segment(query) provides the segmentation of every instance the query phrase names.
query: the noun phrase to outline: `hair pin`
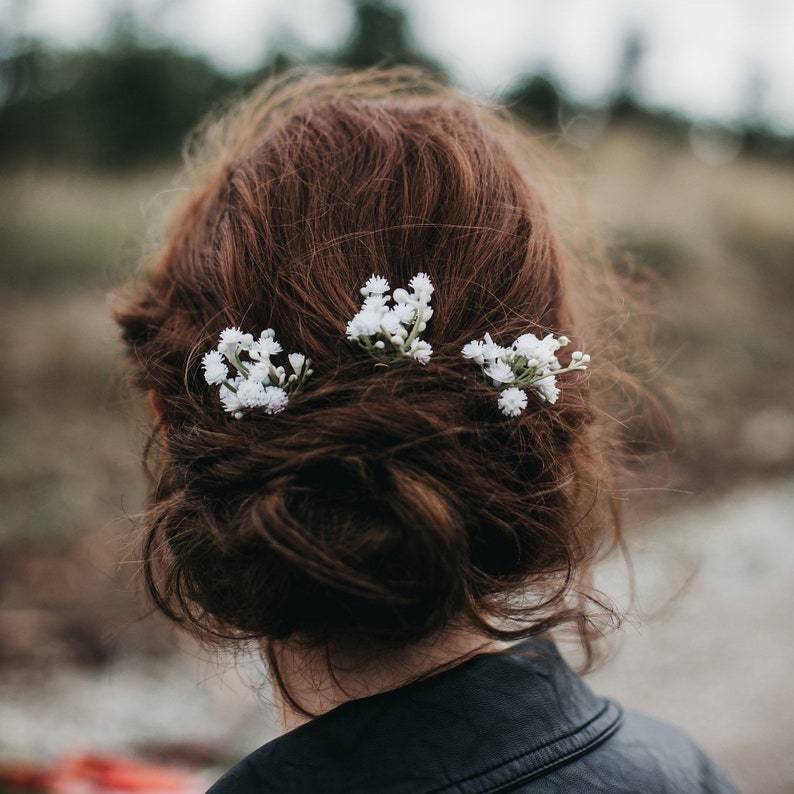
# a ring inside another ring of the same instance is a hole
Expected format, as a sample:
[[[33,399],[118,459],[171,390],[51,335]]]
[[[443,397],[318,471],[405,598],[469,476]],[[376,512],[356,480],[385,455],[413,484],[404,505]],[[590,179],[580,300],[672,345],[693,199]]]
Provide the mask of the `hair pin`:
[[[226,411],[233,414],[235,419],[241,419],[246,409],[263,408],[268,415],[281,412],[288,404],[290,395],[299,390],[307,378],[313,373],[310,360],[300,353],[292,353],[287,356],[292,373],[287,375],[285,367],[273,365],[272,357],[284,351],[277,339],[273,329],[267,329],[261,332],[258,340],[236,327],[228,327],[222,331],[217,348],[206,353],[202,359],[205,380],[211,385],[219,386],[220,399]]]
[[[409,281],[410,293],[405,289],[397,288],[391,295],[389,282],[383,277],[373,274],[367,281],[360,291],[364,299],[360,310],[347,324],[347,338],[356,343],[375,359],[382,362],[388,362],[397,358],[409,358],[417,360],[421,364],[426,364],[432,355],[432,346],[419,337],[433,313],[430,303],[434,288],[427,273],[419,272]]]
[[[480,364],[484,375],[499,393],[498,406],[502,413],[512,417],[519,416],[528,405],[527,390],[535,391],[543,400],[555,404],[561,392],[556,384],[556,377],[568,372],[586,370],[591,357],[579,351],[574,352],[568,367],[562,367],[556,356],[557,350],[571,343],[565,335],[555,338],[551,333],[541,339],[530,333],[523,334],[508,347],[502,347],[493,342],[490,334],[486,333],[483,340],[473,340],[462,348],[463,356]]]

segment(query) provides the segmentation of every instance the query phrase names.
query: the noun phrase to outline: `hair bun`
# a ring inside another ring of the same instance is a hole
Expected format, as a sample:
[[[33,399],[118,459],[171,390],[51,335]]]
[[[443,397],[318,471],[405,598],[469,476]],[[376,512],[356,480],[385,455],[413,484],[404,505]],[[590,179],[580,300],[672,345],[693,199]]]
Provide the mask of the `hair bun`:
[[[300,427],[290,422],[274,434],[271,420],[267,437],[257,441],[242,421],[228,427],[227,432],[194,430],[174,434],[169,441],[171,459],[180,462],[181,475],[169,479],[183,483],[160,504],[155,529],[167,539],[170,553],[161,558],[157,591],[170,594],[170,603],[193,618],[203,630],[216,631],[227,625],[244,636],[268,637],[365,635],[399,643],[429,634],[461,610],[468,585],[471,509],[452,486],[443,448],[451,443],[437,440],[439,418],[428,411],[421,420],[400,401],[391,405],[380,396],[372,403],[301,414]],[[460,469],[465,456],[459,448],[453,458]]]

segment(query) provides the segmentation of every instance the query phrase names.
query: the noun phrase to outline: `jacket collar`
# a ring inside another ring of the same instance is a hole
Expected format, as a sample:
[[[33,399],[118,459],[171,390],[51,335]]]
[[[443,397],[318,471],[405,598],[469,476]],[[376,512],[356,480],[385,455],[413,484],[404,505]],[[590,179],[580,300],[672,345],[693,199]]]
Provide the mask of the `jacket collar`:
[[[619,707],[597,697],[566,664],[551,641],[533,638],[500,653],[476,656],[458,666],[402,688],[345,704],[256,750],[233,771],[257,778],[257,791],[331,792],[459,792],[469,794],[501,791],[534,778],[585,753],[614,733],[622,720]]]

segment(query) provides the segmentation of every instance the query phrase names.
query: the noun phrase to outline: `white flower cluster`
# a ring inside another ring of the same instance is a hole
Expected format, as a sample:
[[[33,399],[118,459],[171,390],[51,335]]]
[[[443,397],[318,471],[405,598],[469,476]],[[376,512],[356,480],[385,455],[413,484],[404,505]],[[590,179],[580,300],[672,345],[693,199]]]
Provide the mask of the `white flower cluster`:
[[[556,377],[567,372],[585,370],[590,360],[590,356],[579,351],[572,353],[570,365],[563,368],[556,356],[557,351],[570,343],[566,336],[555,338],[551,333],[541,339],[530,333],[524,334],[514,341],[510,347],[503,347],[495,343],[487,332],[482,340],[473,340],[462,348],[463,356],[481,365],[484,374],[499,392],[498,406],[503,414],[513,417],[520,415],[528,404],[526,389],[532,389],[544,400],[553,404],[557,401],[560,392],[556,384]]]
[[[390,285],[385,278],[373,274],[361,290],[364,299],[361,309],[347,324],[347,338],[357,343],[376,359],[385,362],[398,358],[413,358],[423,365],[428,362],[432,354],[432,346],[418,336],[426,329],[427,321],[434,315],[430,303],[434,288],[428,275],[421,272],[411,278],[409,285],[411,292],[401,288],[397,289],[390,295]]]
[[[246,409],[263,408],[267,414],[279,413],[288,405],[289,394],[298,390],[312,372],[310,360],[300,353],[288,354],[288,360],[293,374],[287,375],[285,367],[272,364],[271,357],[282,352],[282,347],[275,338],[273,328],[263,331],[258,340],[236,327],[228,327],[221,334],[217,349],[207,352],[202,359],[205,380],[211,385],[220,386],[220,399],[226,411],[233,414],[236,419],[241,419]]]

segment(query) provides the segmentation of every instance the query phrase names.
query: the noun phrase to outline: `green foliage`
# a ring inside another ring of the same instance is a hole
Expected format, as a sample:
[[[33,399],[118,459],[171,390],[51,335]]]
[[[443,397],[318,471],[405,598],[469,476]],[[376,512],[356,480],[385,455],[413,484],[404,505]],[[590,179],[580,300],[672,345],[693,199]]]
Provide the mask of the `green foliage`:
[[[438,63],[416,49],[412,44],[405,13],[389,4],[380,0],[357,0],[355,5],[356,23],[351,39],[339,52],[330,58],[334,64],[352,68],[365,68],[378,65],[410,65],[424,68],[427,72],[440,79],[444,79],[444,71]]]
[[[98,166],[131,165],[149,160],[161,159],[176,152],[185,133],[217,99],[231,90],[235,82],[220,74],[203,59],[186,55],[167,48],[148,48],[129,42],[123,42],[108,50],[61,53],[50,52],[35,42],[5,60],[1,68],[6,102],[0,109],[0,156],[7,161],[35,153],[55,160],[76,160]]]
[[[505,103],[513,112],[525,119],[538,129],[551,130],[558,130],[560,113],[561,101],[560,93],[552,79],[546,75],[536,75],[527,77],[523,80],[505,96]]]
[[[120,15],[105,48],[63,52],[51,51],[40,42],[18,39],[7,54],[0,54],[0,165],[27,159],[115,168],[130,167],[158,160],[173,160],[187,132],[220,98],[294,65],[294,58],[277,50],[269,53],[261,67],[234,78],[221,72],[205,60],[163,45],[151,45],[152,36],[139,28],[131,17]],[[500,99],[538,129],[560,131],[560,116],[585,115],[595,109],[614,124],[641,125],[652,134],[677,143],[685,143],[691,123],[677,114],[646,108],[639,97],[636,78],[644,51],[644,44],[636,35],[628,37],[620,72],[608,107],[592,108],[575,103],[549,73],[528,74]],[[399,64],[416,66],[441,80],[447,79],[441,65],[416,48],[405,11],[386,0],[353,0],[355,20],[350,39],[329,53],[306,53],[306,61],[355,68]],[[784,137],[750,122],[742,133],[746,149],[764,158],[794,159],[794,137]]]

